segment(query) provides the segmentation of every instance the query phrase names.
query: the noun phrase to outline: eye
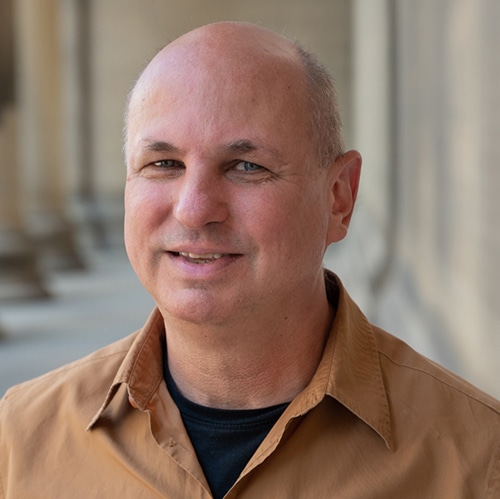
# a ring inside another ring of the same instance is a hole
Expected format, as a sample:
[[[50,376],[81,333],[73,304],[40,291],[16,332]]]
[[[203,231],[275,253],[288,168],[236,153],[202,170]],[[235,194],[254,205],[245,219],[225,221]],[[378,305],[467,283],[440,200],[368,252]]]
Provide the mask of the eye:
[[[245,171],[249,172],[258,171],[264,168],[260,166],[260,165],[246,161],[239,161],[235,166],[235,170],[240,171]]]
[[[227,177],[231,180],[238,183],[243,183],[260,184],[272,179],[274,174],[267,168],[258,164],[242,160],[235,160],[226,173]]]
[[[161,160],[152,162],[144,166],[141,171],[141,176],[152,179],[169,179],[176,178],[182,174],[184,170],[184,166],[182,162],[175,160],[170,159]]]
[[[181,166],[178,161],[172,160],[162,160],[152,163],[152,166],[154,166],[158,168],[165,168],[165,169],[169,168],[173,168]]]

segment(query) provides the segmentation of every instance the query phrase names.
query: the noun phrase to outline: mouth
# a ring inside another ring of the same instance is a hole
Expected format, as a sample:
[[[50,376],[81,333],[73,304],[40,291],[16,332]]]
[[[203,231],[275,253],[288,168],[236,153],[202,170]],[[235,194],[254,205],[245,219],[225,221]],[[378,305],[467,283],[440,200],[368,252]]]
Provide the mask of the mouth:
[[[172,256],[181,257],[191,263],[198,264],[206,264],[214,262],[226,255],[219,253],[214,253],[198,254],[189,252],[185,252],[181,251],[182,252],[171,252]]]

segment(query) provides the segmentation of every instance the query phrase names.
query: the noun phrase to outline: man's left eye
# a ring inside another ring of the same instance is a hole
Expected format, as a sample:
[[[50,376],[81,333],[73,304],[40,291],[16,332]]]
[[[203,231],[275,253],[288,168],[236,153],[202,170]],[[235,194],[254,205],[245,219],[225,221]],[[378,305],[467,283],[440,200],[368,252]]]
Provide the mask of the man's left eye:
[[[235,169],[239,171],[248,171],[248,172],[261,170],[263,168],[259,165],[246,161],[241,161],[236,164]]]

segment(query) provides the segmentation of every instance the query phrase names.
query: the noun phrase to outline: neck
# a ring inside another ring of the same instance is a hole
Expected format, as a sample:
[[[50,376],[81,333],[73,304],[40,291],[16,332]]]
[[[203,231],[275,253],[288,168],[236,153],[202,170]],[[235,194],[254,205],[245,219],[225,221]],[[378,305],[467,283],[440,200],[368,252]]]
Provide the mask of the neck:
[[[267,317],[258,321],[254,319],[250,325],[237,323],[230,326],[213,326],[179,323],[167,317],[165,321],[167,340],[167,359],[171,375],[182,394],[191,401],[210,407],[233,409],[248,409],[266,407],[290,401],[308,384],[315,372],[321,358],[326,338],[333,320],[334,312],[325,298],[311,307],[303,307],[287,315]]]

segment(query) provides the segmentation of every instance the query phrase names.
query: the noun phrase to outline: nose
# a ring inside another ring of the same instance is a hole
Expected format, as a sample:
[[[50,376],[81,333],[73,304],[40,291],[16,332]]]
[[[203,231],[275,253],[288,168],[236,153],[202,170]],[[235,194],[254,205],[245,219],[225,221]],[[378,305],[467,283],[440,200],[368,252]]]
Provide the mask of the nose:
[[[176,219],[185,227],[191,229],[199,229],[210,223],[220,223],[225,221],[229,215],[228,204],[223,183],[223,178],[216,173],[203,171],[205,169],[196,167],[190,168],[188,166],[177,184],[178,189],[173,213]]]

